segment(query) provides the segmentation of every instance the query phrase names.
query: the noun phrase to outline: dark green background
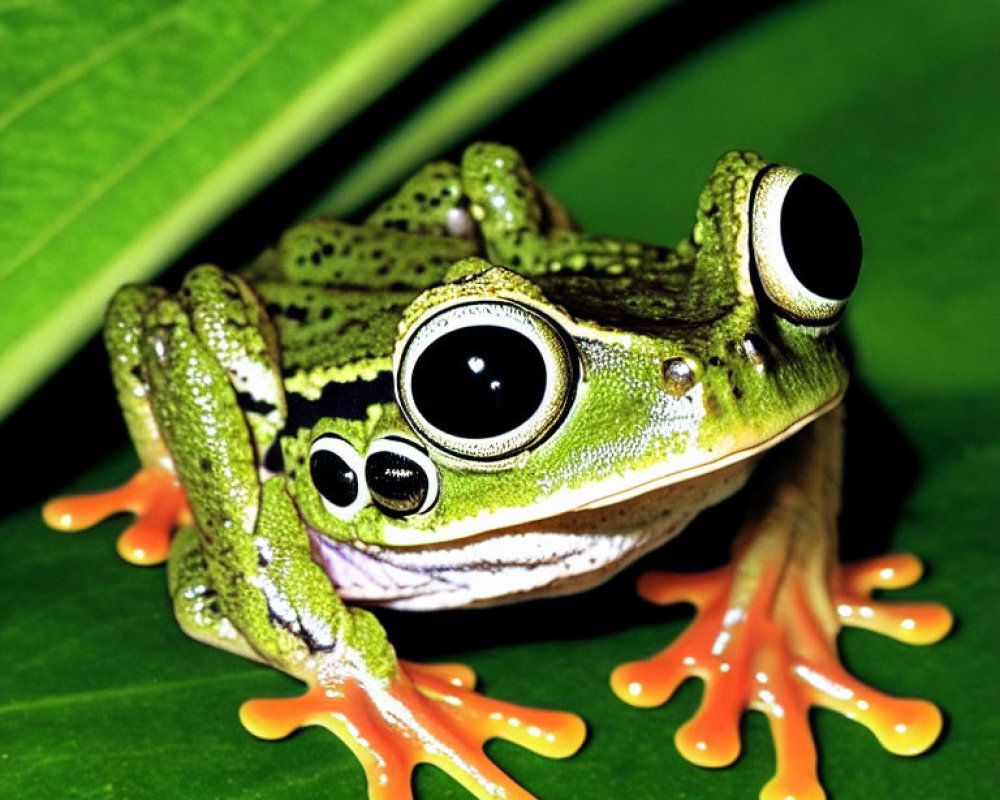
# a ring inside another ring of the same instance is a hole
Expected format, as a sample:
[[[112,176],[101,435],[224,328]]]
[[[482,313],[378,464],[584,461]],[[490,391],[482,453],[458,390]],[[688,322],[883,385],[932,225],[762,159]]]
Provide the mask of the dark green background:
[[[842,537],[851,556],[914,550],[932,565],[925,582],[898,595],[946,602],[957,613],[959,625],[948,641],[919,649],[850,630],[840,639],[847,664],[862,678],[892,693],[930,697],[948,716],[947,735],[930,754],[909,760],[884,753],[866,730],[828,712],[815,713],[823,780],[833,798],[982,798],[996,795],[1000,654],[997,642],[1000,439],[998,196],[1000,141],[996,2],[839,2],[749,5],[738,20],[698,3],[680,3],[598,52],[479,133],[520,147],[588,229],[670,243],[685,234],[701,184],[718,154],[732,147],[750,148],[822,175],[852,203],[865,234],[866,266],[845,327],[857,375],[850,402],[848,480]],[[308,730],[281,744],[256,741],[239,726],[235,710],[249,696],[296,693],[299,687],[284,676],[185,639],[171,619],[160,570],[130,568],[113,555],[121,519],[72,537],[49,532],[40,522],[38,500],[54,493],[102,487],[126,478],[136,464],[115,414],[100,348],[95,343],[0,429],[5,471],[0,542],[0,796],[24,798],[362,798],[362,774],[344,746],[323,731]],[[673,750],[671,734],[695,709],[700,689],[691,683],[665,708],[643,712],[619,703],[606,686],[614,664],[655,652],[683,628],[683,611],[647,608],[634,596],[634,569],[591,595],[497,611],[387,617],[400,653],[408,657],[461,659],[475,666],[488,693],[512,701],[576,710],[592,724],[585,751],[567,762],[550,762],[502,742],[489,746],[492,755],[543,799],[754,797],[773,771],[772,752],[762,716],[746,717],[744,755],[734,768],[712,773],[687,764]],[[300,198],[301,169],[216,231],[175,266],[172,275],[204,258],[231,264],[276,236]],[[739,513],[736,502],[706,515],[651,563],[717,562]],[[308,162],[310,176],[334,163],[364,138],[357,128],[332,141]],[[459,798],[464,793],[439,773],[421,768],[417,781],[422,798]],[[392,115],[391,98],[362,123]]]

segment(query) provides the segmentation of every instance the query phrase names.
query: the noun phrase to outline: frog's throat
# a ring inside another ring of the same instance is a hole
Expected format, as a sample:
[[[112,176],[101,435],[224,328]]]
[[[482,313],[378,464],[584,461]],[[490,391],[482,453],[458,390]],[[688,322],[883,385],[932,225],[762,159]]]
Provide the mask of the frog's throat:
[[[697,513],[741,488],[760,454],[787,438],[840,403],[841,394],[764,442],[708,463],[672,475],[670,480],[652,480],[610,493],[565,512],[483,532],[470,537],[417,547],[397,547],[331,540],[313,529],[311,535],[313,554],[345,600],[406,610],[422,610],[504,604],[530,598],[569,594],[598,585],[646,553],[677,535]]]

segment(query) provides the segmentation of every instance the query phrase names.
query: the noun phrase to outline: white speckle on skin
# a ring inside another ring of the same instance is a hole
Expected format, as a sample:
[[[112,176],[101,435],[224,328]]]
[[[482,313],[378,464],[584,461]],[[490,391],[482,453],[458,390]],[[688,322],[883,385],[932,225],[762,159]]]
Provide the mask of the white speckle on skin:
[[[717,636],[711,650],[712,655],[717,656],[721,655],[723,653],[731,638],[731,634],[726,631],[722,631]]]
[[[466,209],[458,208],[452,208],[447,211],[446,218],[446,222],[449,234],[458,237],[465,237],[471,235],[474,229],[474,222],[472,216]]]
[[[836,682],[816,671],[804,665],[796,665],[793,670],[801,679],[814,688],[834,699],[842,701],[850,700],[854,695],[853,690]]]
[[[744,610],[740,607],[731,607],[725,613],[723,619],[723,625],[727,628],[737,624],[745,618]]]

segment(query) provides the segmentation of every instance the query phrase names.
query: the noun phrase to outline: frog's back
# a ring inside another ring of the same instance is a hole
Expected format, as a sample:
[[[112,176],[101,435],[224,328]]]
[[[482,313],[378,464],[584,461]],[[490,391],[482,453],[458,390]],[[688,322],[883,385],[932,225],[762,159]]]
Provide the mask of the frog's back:
[[[442,281],[448,268],[455,262],[477,253],[480,245],[474,239],[406,231],[375,224],[353,225],[329,218],[318,218],[301,223],[286,233],[275,248],[264,253],[245,275],[262,301],[277,330],[283,372],[286,377],[318,371],[346,376],[343,371],[357,368],[364,371],[367,364],[389,358],[402,311],[420,292]]]

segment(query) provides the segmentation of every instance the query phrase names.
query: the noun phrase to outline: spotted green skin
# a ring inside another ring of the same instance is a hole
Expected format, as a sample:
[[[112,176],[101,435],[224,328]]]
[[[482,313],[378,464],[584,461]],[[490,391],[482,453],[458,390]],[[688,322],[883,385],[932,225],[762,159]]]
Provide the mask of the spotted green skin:
[[[758,301],[749,273],[748,200],[755,174],[767,165],[756,153],[729,152],[717,163],[698,202],[693,234],[673,249],[577,232],[560,205],[536,185],[517,152],[493,143],[468,147],[461,164],[435,163],[424,168],[358,226],[323,218],[299,224],[241,276],[202,266],[190,273],[176,296],[151,288],[125,287],[112,302],[105,331],[120,399],[141,459],[176,469],[191,504],[197,530],[176,537],[169,579],[181,625],[199,638],[272,664],[307,681],[324,681],[353,659],[373,676],[392,676],[397,664],[380,626],[367,612],[346,608],[309,554],[309,527],[337,540],[417,546],[488,531],[500,522],[548,518],[633,483],[690,469],[710,472],[717,461],[761,446],[839,397],[846,379],[841,359],[825,331],[789,323]],[[290,423],[291,409],[315,403],[332,387],[387,378],[397,346],[426,317],[450,303],[499,298],[533,308],[565,332],[579,356],[579,384],[563,420],[540,444],[499,463],[483,465],[426,447],[440,477],[440,498],[426,513],[391,519],[369,504],[346,522],[327,512],[308,474],[309,446],[317,436],[334,431],[363,455],[373,441],[390,434],[420,441],[390,396],[348,419],[320,415],[301,428]],[[679,358],[691,367],[693,380],[679,385],[664,371]],[[278,472],[261,468],[280,450],[282,467]],[[208,597],[194,614],[192,586]]]

